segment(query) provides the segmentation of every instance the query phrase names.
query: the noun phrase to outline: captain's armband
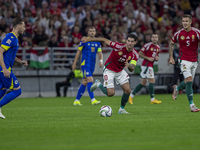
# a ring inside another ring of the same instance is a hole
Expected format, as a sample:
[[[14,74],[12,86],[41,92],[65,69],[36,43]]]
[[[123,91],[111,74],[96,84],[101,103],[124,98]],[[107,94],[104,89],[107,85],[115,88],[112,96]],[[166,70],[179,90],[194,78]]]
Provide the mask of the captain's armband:
[[[130,64],[134,64],[136,67],[137,61],[136,60],[132,60],[131,59]]]

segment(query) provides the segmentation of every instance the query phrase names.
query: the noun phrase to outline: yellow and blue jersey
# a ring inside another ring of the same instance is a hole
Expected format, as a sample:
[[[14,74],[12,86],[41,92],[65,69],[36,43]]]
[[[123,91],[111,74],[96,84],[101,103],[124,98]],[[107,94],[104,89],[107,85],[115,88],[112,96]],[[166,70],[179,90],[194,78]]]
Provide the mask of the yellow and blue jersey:
[[[97,51],[98,52],[103,51],[101,50],[101,46],[100,42],[92,42],[82,43],[82,40],[79,45],[78,50],[81,50],[82,51],[82,55],[81,66],[89,67],[91,68],[95,68],[96,58]]]
[[[3,54],[4,62],[6,67],[10,72],[13,65],[16,55],[19,46],[18,39],[15,34],[15,33],[12,32],[7,34],[6,35],[1,44],[1,47],[6,50],[5,51]],[[2,67],[0,65],[0,71],[2,71]]]

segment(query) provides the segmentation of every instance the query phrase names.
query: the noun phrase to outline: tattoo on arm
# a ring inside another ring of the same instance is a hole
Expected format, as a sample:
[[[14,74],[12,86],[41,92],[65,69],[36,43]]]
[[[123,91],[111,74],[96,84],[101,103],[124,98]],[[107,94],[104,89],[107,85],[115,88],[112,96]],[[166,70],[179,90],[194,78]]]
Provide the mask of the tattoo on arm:
[[[175,43],[171,41],[170,40],[169,47],[169,57],[173,57],[173,53],[174,45]]]

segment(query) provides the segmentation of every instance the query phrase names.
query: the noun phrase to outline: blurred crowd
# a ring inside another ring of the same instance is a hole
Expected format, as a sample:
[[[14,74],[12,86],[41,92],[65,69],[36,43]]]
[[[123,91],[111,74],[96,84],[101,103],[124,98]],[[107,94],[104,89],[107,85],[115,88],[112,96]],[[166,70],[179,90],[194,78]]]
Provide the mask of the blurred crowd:
[[[169,41],[174,33],[182,28],[181,21],[181,16],[184,14],[191,14],[193,17],[193,26],[199,29],[200,21],[200,5],[199,0],[0,0],[0,41],[4,38],[5,34],[10,32],[13,26],[11,26],[13,18],[20,17],[24,19],[26,26],[26,31],[23,36],[20,37],[20,47],[42,47],[46,46],[51,47],[78,47],[81,37],[87,35],[88,27],[93,26],[96,28],[98,37],[104,37],[113,41],[124,42],[128,33],[136,33],[139,37],[139,41],[136,46],[141,47],[145,43],[150,41],[150,35],[154,32],[158,33],[160,39],[159,44],[164,47],[168,46]]]

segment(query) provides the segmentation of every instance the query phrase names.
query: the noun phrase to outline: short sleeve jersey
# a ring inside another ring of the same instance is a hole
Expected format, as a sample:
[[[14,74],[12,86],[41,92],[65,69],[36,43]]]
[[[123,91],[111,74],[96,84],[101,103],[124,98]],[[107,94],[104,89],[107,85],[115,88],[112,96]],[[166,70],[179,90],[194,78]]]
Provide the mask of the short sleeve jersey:
[[[15,34],[16,33],[11,32],[11,33],[6,34],[5,38],[2,40],[1,47],[6,50],[3,54],[4,62],[7,69],[11,71],[11,69],[13,65],[16,55],[19,46],[18,39]],[[0,71],[2,71],[1,65],[0,67]]]
[[[197,28],[192,27],[190,31],[188,31],[188,32],[183,29],[182,29],[175,33],[173,37],[172,36],[172,41],[175,43],[179,42],[180,47],[179,52],[179,56],[180,60],[184,60],[192,62],[194,62],[198,61],[198,43],[200,39],[200,30],[196,29]]]
[[[127,51],[126,46],[126,44],[125,43],[111,42],[110,43],[110,47],[113,48],[113,49],[110,55],[105,63],[105,66],[106,68],[115,72],[119,72],[122,71],[125,66],[125,61],[128,59],[129,64],[131,61],[137,62],[137,61],[139,57],[138,52],[133,48],[131,52]],[[136,66],[136,63],[135,64]]]
[[[84,43],[81,41],[79,45],[78,50],[81,50],[82,51],[82,55],[81,66],[91,67],[94,68],[95,66],[96,60],[96,56],[97,52],[103,51],[101,50],[101,46],[100,42],[88,42]]]
[[[150,42],[146,44],[141,48],[141,52],[143,52],[145,56],[150,57],[151,57],[155,58],[157,54],[158,55],[159,55],[160,47],[157,45],[152,44],[152,42]],[[154,62],[151,62],[145,59],[144,58],[142,65],[142,66],[153,67]]]

